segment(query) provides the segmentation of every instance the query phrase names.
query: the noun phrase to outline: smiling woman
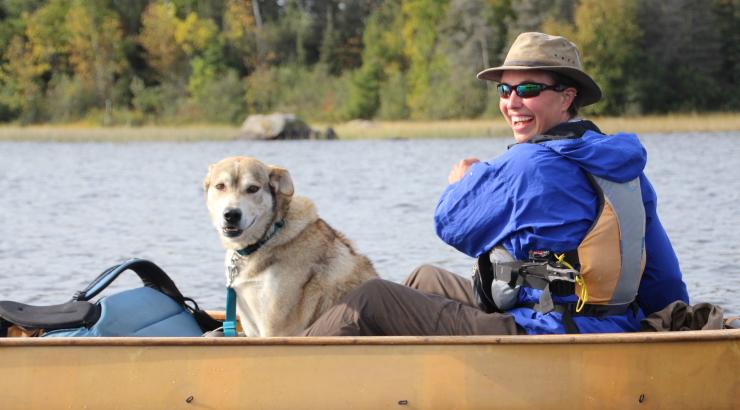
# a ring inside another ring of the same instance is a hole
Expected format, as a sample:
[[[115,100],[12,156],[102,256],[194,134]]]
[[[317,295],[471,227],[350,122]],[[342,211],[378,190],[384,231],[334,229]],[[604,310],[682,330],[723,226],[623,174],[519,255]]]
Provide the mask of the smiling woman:
[[[498,89],[500,98],[499,108],[514,134],[515,140],[520,143],[527,141],[536,135],[540,135],[557,125],[572,119],[569,109],[574,102],[577,91],[575,87],[567,87],[561,84],[555,84],[554,76],[545,71],[532,70],[530,71],[507,71],[503,73]],[[512,87],[509,83],[518,85]]]
[[[502,66],[486,69],[477,78],[499,82],[500,109],[512,131],[517,144],[493,161],[482,163],[475,158],[466,158],[454,166],[448,179],[450,184],[440,200],[435,213],[437,232],[444,241],[470,256],[479,257],[478,270],[474,279],[477,304],[487,312],[507,312],[529,333],[625,332],[638,330],[642,316],[660,310],[676,300],[689,301],[675,254],[659,220],[655,209],[656,195],[643,172],[647,154],[635,134],[604,135],[594,123],[573,117],[579,107],[597,102],[601,97],[601,89],[582,68],[576,45],[564,38],[540,33],[523,33],[515,40]],[[445,277],[450,276],[437,268],[428,275]]]

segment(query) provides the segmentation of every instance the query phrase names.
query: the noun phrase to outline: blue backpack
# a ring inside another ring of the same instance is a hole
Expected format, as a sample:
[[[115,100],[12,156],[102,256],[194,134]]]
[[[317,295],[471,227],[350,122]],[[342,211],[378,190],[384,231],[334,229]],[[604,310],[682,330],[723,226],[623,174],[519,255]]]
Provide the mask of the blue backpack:
[[[141,259],[132,259],[107,269],[83,290],[76,293],[68,303],[50,306],[35,306],[9,301],[0,301],[0,336],[5,336],[9,327],[14,325],[28,332],[42,333],[43,337],[109,337],[122,336],[145,337],[186,337],[201,336],[204,332],[217,329],[222,323],[212,318],[191,299],[183,296],[165,272],[152,262]],[[101,298],[95,304],[89,301],[112,283],[125,270],[134,270],[145,286],[124,291]]]

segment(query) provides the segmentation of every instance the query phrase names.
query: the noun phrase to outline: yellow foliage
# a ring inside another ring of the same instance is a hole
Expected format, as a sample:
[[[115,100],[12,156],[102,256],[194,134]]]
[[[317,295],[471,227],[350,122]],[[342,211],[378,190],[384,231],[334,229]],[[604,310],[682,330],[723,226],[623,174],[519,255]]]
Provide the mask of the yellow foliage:
[[[39,90],[34,80],[50,68],[48,62],[40,62],[33,57],[31,44],[19,36],[14,36],[11,40],[5,51],[4,55],[6,62],[2,68],[2,77],[12,81],[17,88],[21,95],[27,96]],[[23,101],[18,104],[23,105]]]
[[[58,57],[64,55],[67,51],[67,34],[64,28],[64,19],[63,17],[66,12],[66,6],[61,2],[52,2],[35,11],[32,15],[28,17],[28,22],[25,32],[27,38],[30,45],[30,54],[35,61],[42,63],[48,68],[47,62],[54,60],[56,64],[60,64]]]
[[[183,56],[183,52],[180,46],[175,40],[175,36],[178,20],[175,14],[175,7],[173,3],[164,3],[154,2],[149,5],[142,14],[142,30],[138,37],[138,41],[147,52],[149,65],[155,69],[160,75],[165,76],[172,72],[173,68],[178,65]]]
[[[226,10],[224,13],[224,35],[229,41],[239,42],[245,37],[248,32],[254,30],[255,26],[255,22],[251,10],[251,0],[229,0],[226,5]]]
[[[207,45],[213,39],[217,32],[217,28],[212,20],[204,19],[200,19],[196,13],[192,12],[182,21],[177,22],[174,34],[175,40],[182,48],[187,55],[192,55],[198,51],[203,50]]]
[[[81,2],[75,2],[68,12],[65,21],[66,27],[69,34],[69,58],[77,77],[94,86],[100,95],[105,95],[112,86],[115,74],[122,72],[126,65],[120,46],[123,35],[119,21],[113,15],[105,15],[97,20],[90,14],[90,10]]]
[[[574,39],[576,36],[575,27],[567,22],[562,22],[552,18],[548,18],[543,21],[542,26],[542,32],[552,35],[562,36],[568,39]]]

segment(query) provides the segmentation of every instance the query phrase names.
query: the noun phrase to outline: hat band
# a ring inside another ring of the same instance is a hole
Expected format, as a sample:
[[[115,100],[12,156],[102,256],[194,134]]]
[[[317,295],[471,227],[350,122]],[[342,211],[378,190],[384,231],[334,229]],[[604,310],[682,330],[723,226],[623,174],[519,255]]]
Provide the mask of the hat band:
[[[580,69],[573,66],[565,66],[558,62],[554,63],[551,61],[534,61],[528,60],[514,61],[510,61],[506,60],[501,68],[505,68],[507,66],[522,66],[533,67],[544,66],[558,68],[562,67],[563,68],[569,68]]]

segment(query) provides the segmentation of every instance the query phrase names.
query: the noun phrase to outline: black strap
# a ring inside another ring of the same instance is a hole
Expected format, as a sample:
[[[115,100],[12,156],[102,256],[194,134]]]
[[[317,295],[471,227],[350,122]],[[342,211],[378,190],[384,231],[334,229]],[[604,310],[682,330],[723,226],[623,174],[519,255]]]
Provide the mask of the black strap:
[[[222,322],[217,320],[212,317],[205,311],[200,309],[197,304],[193,299],[186,297],[184,305],[189,312],[191,313],[201,329],[205,332],[211,331],[216,329],[222,326],[224,324]],[[188,304],[187,302],[191,303],[192,305]]]
[[[160,268],[152,262],[147,260],[134,258],[113,266],[106,270],[97,277],[84,289],[75,293],[71,300],[88,301],[94,297],[106,288],[123,272],[130,269],[139,276],[145,286],[158,290],[170,297],[180,304],[184,304],[185,298],[168,275]]]
[[[581,332],[573,319],[573,313],[574,309],[566,309],[562,316],[562,322],[564,327],[567,334],[578,334]]]
[[[73,301],[58,305],[44,306],[36,306],[10,301],[0,301],[0,317],[9,324],[14,324],[26,329],[42,329],[49,330],[73,328],[83,326],[88,327],[94,324],[99,319],[101,312],[99,306],[86,301]]]

